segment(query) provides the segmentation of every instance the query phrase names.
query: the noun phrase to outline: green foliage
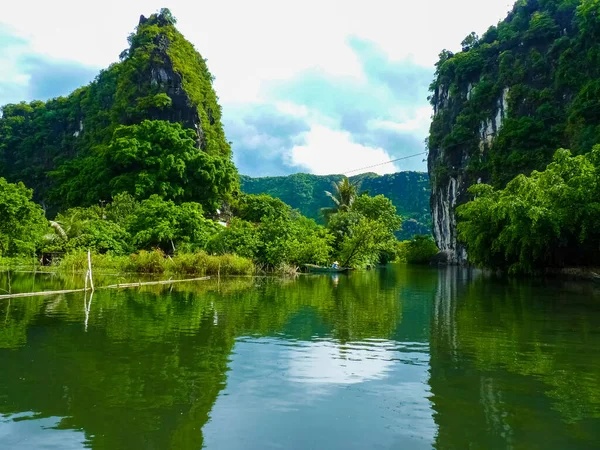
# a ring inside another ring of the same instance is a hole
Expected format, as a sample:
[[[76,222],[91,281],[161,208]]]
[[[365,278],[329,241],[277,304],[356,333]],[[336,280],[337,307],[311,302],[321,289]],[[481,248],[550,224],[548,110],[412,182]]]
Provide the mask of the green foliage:
[[[260,222],[265,217],[271,217],[282,218],[286,217],[290,214],[291,210],[290,206],[278,199],[265,194],[253,195],[255,194],[242,194],[232,205],[232,209],[235,216],[245,221],[256,223]]]
[[[397,240],[394,233],[398,231],[402,224],[402,220],[396,213],[396,209],[390,200],[382,195],[371,197],[364,194],[352,201],[352,206],[345,211],[341,211],[329,217],[328,228],[334,238],[334,247],[342,266],[361,267],[371,266],[380,263],[386,263],[396,258]]]
[[[226,196],[234,188],[235,170],[230,161],[219,157],[215,157],[196,148],[195,133],[189,129],[183,129],[180,124],[163,121],[146,121],[139,125],[121,126],[116,129],[106,155],[106,166],[111,170],[110,189],[113,193],[127,192],[140,199],[148,198],[150,195],[157,194],[164,198],[182,201],[197,201],[212,209],[218,205],[218,201]]]
[[[318,225],[312,220],[302,216],[285,205],[287,209],[286,214],[262,214],[258,222],[249,222],[235,217],[227,227],[222,229],[208,244],[207,249],[211,252],[218,254],[234,253],[238,255],[250,258],[266,268],[275,269],[285,264],[299,266],[303,264],[328,264],[331,255],[333,238],[324,227]],[[269,203],[265,196],[246,196],[255,200],[260,199],[264,201],[263,205]]]
[[[461,43],[461,44],[463,51],[467,51],[478,44],[479,40],[478,36],[475,32],[471,32]]]
[[[352,183],[347,177],[343,177],[339,182],[333,182],[334,192],[325,191],[325,193],[330,200],[334,203],[334,207],[324,208],[321,211],[326,220],[332,215],[341,212],[345,212],[349,211],[356,198],[357,197],[360,185],[359,183]]]
[[[133,196],[124,192],[114,196],[111,203],[107,204],[104,212],[105,218],[121,226],[126,226],[132,216],[136,215],[139,207],[139,202],[136,201]]]
[[[528,177],[521,175],[512,180],[503,190],[495,190],[486,184],[471,186],[470,193],[475,196],[474,200],[461,206],[457,210],[460,221],[458,227],[459,237],[466,245],[470,260],[476,264],[492,268],[507,269],[514,273],[533,273],[537,268],[588,265],[594,265],[600,262],[600,206],[599,202],[600,146],[596,146],[592,152],[585,155],[572,156],[570,151],[561,149],[556,152],[553,162],[542,172],[535,171]]]
[[[88,249],[100,253],[105,253],[110,252],[116,255],[120,255],[127,254],[130,249],[129,241],[130,237],[126,230],[113,222],[99,219],[87,221],[83,223],[77,235],[72,237],[66,244],[64,248],[68,251],[78,249]]]
[[[228,254],[219,256],[212,256],[202,251],[191,253],[182,253],[169,258],[160,250],[156,249],[151,251],[143,251],[126,256],[115,256],[111,254],[92,254],[92,264],[96,273],[132,273],[194,275],[252,275],[255,271],[255,267],[252,261],[246,258]],[[61,260],[58,266],[59,271],[70,272],[74,271],[81,272],[87,270],[87,252],[72,252],[65,255]]]
[[[28,189],[21,183],[13,184],[7,182],[5,178],[0,178],[0,256],[31,255],[42,246],[45,234],[49,232],[48,223],[41,207],[32,201],[32,190]]]
[[[217,256],[209,255],[205,252],[201,251],[196,253],[182,254],[174,256],[167,269],[168,271],[179,274],[196,275],[251,275],[255,273],[255,267],[253,263],[250,259],[230,254],[225,254]]]
[[[65,251],[69,252],[81,249],[88,249],[98,253],[105,253],[109,252],[115,255],[127,254],[131,248],[131,241],[129,233],[121,224],[108,220],[103,219],[101,208],[97,206],[88,208],[72,208],[58,215],[51,223],[55,231],[54,239],[44,247],[46,251]]]
[[[261,246],[258,253],[258,260],[263,261],[269,266],[275,268],[285,263],[300,265],[309,263],[314,264],[326,264],[329,260],[332,249],[331,244],[333,238],[323,227],[316,224],[313,220],[305,218],[297,214],[293,214],[287,218],[266,217],[259,226]]]
[[[360,268],[374,265],[379,263],[381,253],[384,249],[385,243],[389,239],[389,235],[383,223],[358,215],[356,221],[349,226],[347,233],[341,243],[339,250],[340,262],[342,267],[356,267]]]
[[[155,249],[151,251],[143,250],[136,254],[132,254],[126,262],[124,268],[124,272],[132,272],[147,273],[160,274],[166,271],[166,261],[165,254],[159,249]]]
[[[369,219],[381,222],[386,229],[392,233],[393,233],[401,229],[402,223],[402,219],[396,213],[396,207],[392,204],[391,200],[382,195],[378,195],[374,197],[364,194],[355,200],[351,208],[352,211],[356,212]]]
[[[432,260],[432,259],[439,251],[431,235],[417,235],[411,240],[398,243],[399,247],[397,251],[397,261],[404,262],[411,264],[429,264]]]
[[[135,32],[129,36],[130,48],[121,54],[121,61],[100,72],[91,84],[75,91],[71,95],[44,102],[37,101],[3,106],[0,121],[0,174],[12,182],[21,180],[34,189],[36,201],[43,202],[52,215],[69,207],[94,205],[100,200],[108,201],[114,195],[126,190],[141,201],[154,193],[177,202],[193,201],[201,203],[207,211],[213,211],[238,188],[237,172],[231,160],[231,151],[221,124],[221,110],[212,86],[213,77],[208,70],[205,61],[175,28],[176,21],[168,9],[164,9],[141,21]]]
[[[403,229],[395,234],[400,239],[409,239],[415,234],[429,234],[431,229],[431,218],[429,208],[429,181],[426,174],[414,172],[402,172],[394,174],[381,176],[373,174],[365,174],[349,178],[352,185],[360,182],[363,192],[367,192],[371,195],[382,194],[389,198],[397,209],[404,222]],[[338,182],[343,179],[341,175],[320,176],[305,174],[296,174],[284,177],[275,177],[253,178],[242,176],[241,181],[242,191],[256,195],[264,193],[280,199],[306,216],[315,220],[319,223],[324,223],[324,219],[321,213],[322,208],[331,208],[331,199],[323,194],[334,182]]]
[[[211,253],[222,255],[230,253],[234,253],[240,256],[248,258],[255,258],[261,245],[260,238],[254,224],[237,218],[233,218],[227,227],[221,230],[211,238],[207,245],[207,250]]]
[[[166,252],[174,252],[180,245],[184,245],[187,250],[203,248],[217,228],[213,222],[203,217],[201,204],[193,203],[185,203],[177,205],[171,201],[166,201],[154,194],[149,199],[142,201],[135,215],[131,217],[128,229],[132,236],[133,243],[137,248],[146,249],[159,248]]]

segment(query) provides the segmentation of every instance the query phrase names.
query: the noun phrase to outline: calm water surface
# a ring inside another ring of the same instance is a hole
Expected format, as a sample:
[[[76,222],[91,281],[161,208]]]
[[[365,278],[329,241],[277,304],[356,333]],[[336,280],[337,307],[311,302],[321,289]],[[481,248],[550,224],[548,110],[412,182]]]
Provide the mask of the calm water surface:
[[[0,300],[0,449],[8,449],[272,449],[514,449],[575,450],[600,448],[600,289],[594,285],[563,282],[500,281],[463,269],[419,269],[393,266],[385,270],[354,273],[348,276],[303,276],[294,281],[265,278],[244,278],[96,293],[91,300],[82,294]],[[12,273],[9,284],[12,292],[79,287],[80,278]],[[8,290],[8,274],[0,274],[0,289]]]

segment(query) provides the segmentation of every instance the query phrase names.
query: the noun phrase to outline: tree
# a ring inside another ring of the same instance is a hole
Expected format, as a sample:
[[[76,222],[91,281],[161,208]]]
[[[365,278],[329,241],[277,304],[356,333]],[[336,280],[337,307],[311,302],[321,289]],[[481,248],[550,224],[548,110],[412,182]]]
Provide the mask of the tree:
[[[346,212],[349,210],[357,196],[359,186],[350,182],[350,180],[345,176],[341,181],[332,183],[334,188],[334,192],[325,191],[325,194],[334,202],[335,206],[321,209],[323,216],[327,219],[332,215],[338,212]]]
[[[439,251],[431,235],[417,235],[412,240],[399,243],[398,258],[400,260],[412,264],[426,264],[430,263],[432,259]]]
[[[131,219],[128,229],[132,236],[133,243],[137,248],[146,249],[159,248],[166,252],[174,252],[183,244],[187,250],[193,250],[199,248],[204,248],[211,237],[216,231],[216,225],[211,221],[204,218],[201,204],[188,202],[177,206],[173,201],[164,200],[157,195],[152,195],[149,199],[142,201],[135,215]]]
[[[256,195],[250,194],[243,194],[232,204],[232,209],[234,214],[241,219],[247,221],[254,223],[260,222],[265,216],[278,217],[288,217],[292,208],[279,199],[263,194]]]
[[[169,24],[174,25],[178,22],[171,12],[170,9],[166,8],[161,8],[159,12],[159,16],[165,19]]]
[[[139,125],[121,126],[117,128],[105,155],[110,173],[110,192],[115,193],[127,192],[137,199],[145,199],[155,194],[170,200],[199,202],[210,211],[217,208],[220,201],[228,197],[237,184],[237,172],[231,161],[227,158],[216,155],[211,155],[197,148],[194,130],[185,129],[178,123],[145,120]]]
[[[479,41],[479,37],[478,36],[475,32],[471,32],[461,43],[462,49],[463,51],[467,51],[474,47]]]
[[[349,227],[348,233],[342,243],[339,251],[339,255],[342,267],[364,267],[373,265],[379,262],[380,256],[389,235],[388,231],[383,223],[367,218],[363,216],[359,216],[358,220]]]
[[[48,222],[41,207],[32,201],[33,192],[22,183],[13,184],[0,177],[0,256],[31,255],[40,248],[43,242],[44,235],[49,231]]]
[[[88,208],[75,207],[59,214],[51,223],[62,239],[54,240],[52,248],[56,250],[72,251],[81,249],[94,251],[100,253],[110,252],[119,255],[127,254],[131,249],[131,240],[130,236],[124,227],[124,223],[119,223],[103,218],[103,209],[95,205]]]
[[[89,220],[83,223],[78,231],[79,233],[68,240],[64,248],[68,251],[83,249],[88,249],[101,254],[109,252],[118,255],[125,255],[131,250],[130,241],[130,236],[125,229],[113,222],[106,220],[97,219],[93,220]]]
[[[139,202],[134,199],[133,196],[125,192],[114,195],[111,203],[107,205],[105,211],[106,219],[114,222],[122,226],[126,226],[130,222],[130,218],[135,215],[140,206]]]
[[[207,245],[207,250],[211,253],[215,253],[220,255],[227,254],[236,254],[243,257],[255,259],[258,253],[258,250],[261,244],[259,234],[256,226],[250,222],[237,218],[233,218],[230,223],[211,238]]]
[[[468,191],[474,196],[473,200],[457,208],[459,237],[466,245],[470,260],[477,265],[499,269],[506,269],[514,273],[531,273],[541,268],[571,265],[597,265],[600,261],[600,171],[600,145],[596,145],[592,152],[585,155],[572,156],[569,150],[560,149],[556,152],[553,162],[542,172],[534,171],[530,176],[520,175],[509,182],[505,189],[499,190],[484,184],[472,186]]]
[[[334,246],[341,260],[346,264],[354,265],[358,267],[380,263],[386,263],[395,258],[397,246],[397,240],[394,233],[401,228],[402,220],[396,213],[396,209],[390,200],[381,194],[374,197],[364,194],[355,199],[349,208],[331,215],[328,222],[328,227],[334,238]],[[372,235],[365,235],[369,228],[365,224],[373,224]]]
[[[383,195],[378,195],[374,197],[364,194],[355,199],[350,209],[368,218],[380,222],[384,225],[386,229],[393,233],[400,230],[402,225],[402,219],[396,213],[396,208],[391,201]]]

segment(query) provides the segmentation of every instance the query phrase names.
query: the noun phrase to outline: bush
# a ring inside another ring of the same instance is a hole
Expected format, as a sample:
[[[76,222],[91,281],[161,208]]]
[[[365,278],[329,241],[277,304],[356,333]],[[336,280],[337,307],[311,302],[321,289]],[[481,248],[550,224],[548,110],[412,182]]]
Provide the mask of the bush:
[[[125,271],[129,272],[148,273],[160,274],[165,272],[166,268],[166,263],[165,254],[160,250],[156,249],[152,251],[147,251],[143,250],[136,254],[130,255],[128,263],[125,266]]]
[[[432,259],[439,251],[432,237],[428,235],[417,235],[412,240],[400,242],[398,245],[397,256],[397,261],[412,264],[426,264],[430,263]]]
[[[170,262],[168,269],[171,272],[179,274],[196,275],[250,275],[254,273],[255,267],[252,260],[235,255],[227,254],[218,256],[214,255],[209,255],[202,251],[196,253],[175,255]]]
[[[120,272],[124,271],[129,261],[129,256],[116,256],[109,254],[92,254],[91,257],[93,271],[105,272],[110,271]],[[88,259],[86,251],[77,251],[65,254],[58,263],[57,262],[59,270],[83,272],[88,270]]]

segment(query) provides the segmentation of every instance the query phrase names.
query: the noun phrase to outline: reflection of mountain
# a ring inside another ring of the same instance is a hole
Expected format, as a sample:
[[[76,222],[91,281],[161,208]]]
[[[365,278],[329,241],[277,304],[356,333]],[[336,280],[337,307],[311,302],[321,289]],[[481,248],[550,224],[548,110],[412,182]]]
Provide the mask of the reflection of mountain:
[[[402,304],[393,271],[383,276],[378,271],[341,277],[335,284],[329,276],[307,277],[294,281],[244,279],[170,287],[155,287],[117,292],[98,291],[88,312],[81,294],[0,303],[0,415],[32,411],[37,418],[63,417],[57,428],[84,431],[89,446],[95,449],[176,449],[201,448],[203,440],[202,428],[219,393],[225,385],[228,361],[237,336],[277,336],[284,332],[286,339],[310,341],[325,336],[335,339],[338,355],[351,358],[366,356],[348,351],[349,343],[369,338],[385,341],[395,334],[402,318]],[[372,378],[386,368],[383,361],[375,361],[367,371],[368,363],[360,366],[364,377]]]
[[[438,288],[434,300],[431,333],[431,378],[432,399],[438,431],[435,449],[440,450],[475,448],[496,449],[529,448],[560,449],[593,449],[600,440],[598,421],[600,417],[600,327],[597,305],[598,297],[590,299],[591,291],[571,292],[565,302],[565,286],[501,282],[464,269],[448,268],[439,272]],[[596,314],[586,314],[595,310]]]
[[[384,448],[463,449],[596,449],[600,438],[600,294],[583,286],[500,281],[462,269],[403,268],[341,275],[336,283],[330,276],[306,276],[293,281],[241,278],[193,284],[96,293],[87,318],[82,294],[0,302],[0,449],[18,435],[38,428],[36,439],[47,439],[47,447],[60,438],[75,448],[83,441],[93,449],[196,449],[207,443],[212,448],[262,448],[266,438],[274,445],[291,442],[289,449],[336,447],[343,435],[345,448],[368,449],[374,440]],[[24,414],[35,419],[14,422],[15,415]],[[50,287],[52,282],[39,277],[35,284]],[[13,288],[27,280],[14,278]],[[58,430],[40,430],[46,423]]]
[[[161,314],[160,308],[149,308],[148,301],[157,300],[146,296],[143,307],[124,308],[132,299],[115,299],[116,295],[102,293],[95,296],[88,332],[84,332],[81,317],[69,314],[78,306],[83,315],[83,299],[73,297],[67,298],[64,312],[67,319],[77,319],[76,323],[61,323],[60,318],[38,317],[27,328],[27,345],[15,351],[3,351],[0,375],[0,413],[33,411],[42,417],[56,416],[64,417],[59,428],[84,429],[93,448],[106,449],[135,448],[194,448],[194,444],[202,441],[201,426],[208,418],[207,413],[225,381],[227,355],[234,342],[213,321],[205,305],[192,311],[199,316],[197,332],[190,334],[184,333],[164,314],[161,328],[141,328],[135,323],[148,315]],[[179,295],[172,295],[167,304],[176,309],[176,304],[186,300]],[[110,304],[115,301],[121,302],[120,309]]]

